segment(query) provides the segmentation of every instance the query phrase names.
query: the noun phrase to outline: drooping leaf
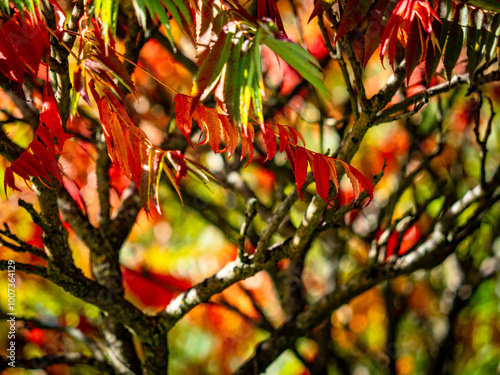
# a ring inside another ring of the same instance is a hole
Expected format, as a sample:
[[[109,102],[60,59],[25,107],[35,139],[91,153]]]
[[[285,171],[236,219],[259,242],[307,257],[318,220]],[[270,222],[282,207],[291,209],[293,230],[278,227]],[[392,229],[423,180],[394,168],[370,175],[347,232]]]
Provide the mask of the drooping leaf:
[[[329,166],[325,158],[327,157],[319,153],[315,153],[313,157],[313,162],[312,169],[314,176],[316,184],[316,189],[319,196],[327,203],[329,202],[328,197],[330,188],[329,183],[330,177],[330,173]],[[297,159],[296,162],[297,165]]]
[[[406,68],[406,74],[407,82],[408,84],[412,73],[421,60],[422,54],[426,53],[422,51],[422,45],[427,42],[422,41],[424,40],[423,32],[417,19],[414,19],[411,24],[410,29],[408,35],[408,44],[405,50]],[[427,45],[424,46],[427,47]]]
[[[273,21],[276,25],[279,30],[286,36],[286,34],[282,20],[275,0],[257,0],[257,9],[258,19],[261,20],[269,19]]]
[[[392,10],[397,3],[397,0],[380,0],[376,2],[374,9],[370,13],[370,17],[367,29],[364,36],[364,61],[363,66],[365,66],[381,42],[381,36],[388,19]]]
[[[495,41],[498,45],[498,36],[500,33],[500,12],[494,15],[492,20],[488,28],[486,35],[484,44],[485,52],[485,63],[488,64],[495,55],[495,47],[494,49]]]
[[[368,12],[370,8],[370,1],[366,0],[348,0],[341,18],[336,37],[335,38],[335,42],[341,38],[356,27],[361,20],[365,17]]]
[[[254,151],[253,144],[255,137],[255,132],[252,124],[247,124],[243,126],[241,134],[241,153],[240,160],[242,160],[248,155],[250,156],[246,165],[248,166],[252,160],[254,155]]]
[[[293,169],[295,177],[296,183],[297,192],[300,199],[303,199],[303,193],[302,189],[306,179],[308,163],[307,150],[302,147],[298,146],[295,149],[295,158],[294,169]]]
[[[334,4],[334,0],[316,0],[315,3],[314,8],[308,20],[309,24],[313,18],[317,16],[319,16],[323,14],[325,10],[330,9]]]
[[[192,127],[192,118],[190,113],[191,109],[191,98],[185,95],[177,94],[174,98],[176,118],[176,125],[181,131],[186,138],[190,145],[192,146],[190,138]]]
[[[297,44],[287,40],[280,40],[268,35],[266,35],[263,39],[264,44],[268,46],[271,50],[279,56],[308,81],[314,87],[315,87],[322,96],[328,99],[330,95],[324,83],[323,77],[318,63],[310,54]]]
[[[463,13],[467,12],[467,7],[463,4],[459,4],[455,10],[452,23],[450,25],[449,36],[448,36],[445,48],[443,61],[446,73],[448,80],[451,80],[453,70],[458,60],[463,44],[464,37],[464,33],[461,24],[461,20]]]
[[[277,145],[276,136],[274,132],[270,127],[263,124],[260,125],[260,126],[266,147],[267,154],[266,158],[266,162],[268,160],[272,160],[274,157],[277,150]]]
[[[223,68],[228,59],[233,46],[232,39],[235,33],[235,25],[231,23],[225,26],[221,34],[215,44],[211,47],[209,52],[203,60],[197,73],[195,81],[193,85],[192,92],[191,113],[193,113],[200,101],[204,100],[215,86],[221,76]]]
[[[221,114],[218,114],[219,119],[224,130],[224,140],[227,146],[220,152],[228,152],[229,159],[233,154],[238,144],[239,139],[239,135],[238,130],[234,123],[230,121],[228,117]]]
[[[469,22],[467,26],[467,39],[466,37],[467,56],[468,60],[467,65],[467,71],[472,82],[474,78],[474,74],[479,63],[481,59],[481,51],[483,47],[481,40],[480,42],[481,34],[481,29],[483,18],[483,12],[478,9],[474,9],[471,13],[469,18]]]
[[[354,197],[355,197],[354,201],[358,200],[361,189],[361,187],[367,190],[370,198],[368,203],[370,203],[373,198],[373,186],[370,180],[369,180],[360,172],[353,167],[343,161],[339,160],[341,163],[353,187]]]

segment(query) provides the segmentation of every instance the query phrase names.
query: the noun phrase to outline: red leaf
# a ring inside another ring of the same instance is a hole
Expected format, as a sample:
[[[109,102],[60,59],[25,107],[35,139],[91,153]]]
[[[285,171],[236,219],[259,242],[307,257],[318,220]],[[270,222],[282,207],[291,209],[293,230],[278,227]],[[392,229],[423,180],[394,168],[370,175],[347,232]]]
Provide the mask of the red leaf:
[[[267,125],[263,124],[260,125],[262,132],[263,136],[266,147],[267,154],[266,161],[268,160],[272,160],[274,158],[277,148],[276,135],[272,129]]]
[[[80,192],[80,189],[76,183],[76,182],[65,176],[63,176],[63,182],[64,186],[79,208],[86,216],[87,214],[87,210],[85,202]]]
[[[178,278],[168,274],[163,274],[152,272],[142,269],[137,271],[121,266],[123,284],[127,298],[134,298],[145,308],[164,309],[175,295],[186,290],[191,287],[191,283],[184,279]]]
[[[52,5],[56,18],[56,26],[55,33],[59,40],[64,31],[64,27],[66,19],[66,15],[65,13],[57,1],[58,0],[48,0],[51,5]]]
[[[356,27],[359,22],[363,19],[368,12],[370,7],[370,2],[366,0],[348,0],[343,14],[341,19],[336,37],[334,43]]]
[[[331,0],[316,0],[314,8],[308,20],[308,24],[314,17],[322,15],[324,11],[332,7],[333,5],[333,1]]]
[[[40,122],[47,126],[48,128],[55,137],[57,141],[56,149],[57,153],[60,153],[66,140],[72,136],[71,134],[65,133],[62,124],[61,118],[58,111],[57,105],[52,88],[50,82],[47,82],[44,86],[44,93],[42,110],[40,116]]]
[[[16,163],[22,168],[28,172],[30,176],[37,177],[42,177],[48,181],[50,181],[50,178],[45,168],[37,158],[29,152],[25,150],[20,156],[14,163]]]
[[[422,39],[424,39],[420,27],[418,20],[415,18],[411,23],[410,29],[408,35],[408,42],[406,50],[405,48],[406,70],[406,74],[407,84],[409,83],[411,75],[413,71],[419,63],[423,53],[422,48],[423,44],[426,47],[427,42]]]
[[[187,175],[188,169],[185,159],[184,155],[179,151],[169,151],[168,156],[169,154],[169,159],[172,163],[174,168],[176,171],[176,181],[178,182],[184,177]]]
[[[30,147],[33,153],[47,170],[51,174],[57,179],[60,184],[62,184],[62,177],[59,165],[53,154],[52,154],[39,142],[31,142]]]
[[[258,19],[263,20],[266,18],[270,19],[276,24],[278,28],[283,34],[283,35],[287,36],[276,2],[276,0],[258,0],[257,3]]]
[[[24,79],[24,64],[17,53],[13,47],[6,38],[5,34],[2,32],[3,28],[0,31],[0,71],[11,80],[18,81],[16,82],[22,83]]]
[[[307,173],[308,159],[307,154],[307,150],[302,147],[297,146],[295,150],[295,166],[294,171],[296,183],[297,192],[301,200],[304,199],[302,189],[306,179]]]
[[[22,191],[15,185],[15,181],[14,174],[11,168],[9,167],[7,168],[6,168],[4,176],[4,191],[7,196],[7,187],[9,187],[15,191]]]
[[[73,81],[74,89],[90,106],[90,99],[88,95],[87,90],[85,75],[85,71],[82,67],[82,65],[78,65],[75,69],[74,72]]]
[[[364,49],[365,47],[364,62],[363,66],[365,67],[368,61],[375,51],[379,45],[381,41],[382,30],[383,30],[387,21],[384,16],[397,2],[397,0],[380,0],[376,2],[374,9],[371,12],[369,23],[365,34]]]
[[[280,144],[280,152],[282,153],[287,148],[289,141],[289,134],[285,127],[281,125],[277,125],[279,133],[278,136]]]
[[[328,204],[328,197],[330,188],[329,183],[329,178],[330,172],[328,164],[326,160],[326,156],[319,153],[315,153],[313,157],[313,172],[316,183],[316,189],[319,196]]]
[[[49,37],[46,30],[39,27],[34,21],[31,25],[29,16],[25,16],[24,21],[17,13],[13,18],[5,23],[2,27],[1,31],[8,41],[13,47],[17,54],[33,71],[35,76],[37,75],[39,66],[42,58],[49,50]],[[25,66],[21,63],[20,69]]]
[[[54,137],[52,133],[50,131],[47,126],[46,126],[42,123],[40,123],[35,133],[35,139],[38,138],[40,142],[42,142],[49,150],[52,154],[56,154],[55,146],[54,141]]]

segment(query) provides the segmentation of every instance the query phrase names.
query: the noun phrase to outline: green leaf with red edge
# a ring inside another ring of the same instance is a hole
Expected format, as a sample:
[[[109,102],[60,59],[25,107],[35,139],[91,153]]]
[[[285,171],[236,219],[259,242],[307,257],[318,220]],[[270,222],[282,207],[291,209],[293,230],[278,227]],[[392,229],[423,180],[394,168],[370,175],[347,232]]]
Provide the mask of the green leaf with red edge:
[[[370,8],[370,1],[366,0],[348,0],[340,21],[336,37],[334,43],[355,28],[367,14]]]
[[[190,139],[192,127],[192,117],[190,113],[191,109],[191,97],[181,94],[177,94],[174,98],[176,118],[176,125],[181,131],[191,146],[192,148],[192,144]]]
[[[314,153],[313,158],[313,162],[312,169],[314,177],[316,184],[316,189],[319,196],[327,203],[329,202],[328,198],[330,187],[329,183],[330,177],[330,170],[328,164],[326,160],[326,156],[319,153]]]
[[[266,159],[265,161],[273,159],[277,150],[277,146],[276,135],[271,127],[262,123],[260,126],[266,147],[267,155],[266,154]]]
[[[452,75],[453,69],[454,69],[458,60],[462,49],[464,37],[464,33],[462,27],[460,23],[462,16],[462,12],[467,12],[467,7],[463,4],[459,4],[455,10],[452,22],[450,26],[449,35],[446,44],[445,48],[443,61],[447,78],[451,81]]]
[[[306,179],[307,173],[308,161],[307,152],[309,151],[302,147],[298,146],[295,149],[295,158],[294,169],[293,169],[295,177],[296,182],[296,186],[298,195],[301,200],[304,199],[302,189]]]
[[[215,44],[211,47],[209,52],[200,63],[201,64],[197,73],[195,81],[192,88],[192,97],[190,114],[193,113],[200,102],[208,96],[219,80],[224,66],[228,59],[233,45],[232,41],[235,33],[235,24],[231,22],[224,27]]]

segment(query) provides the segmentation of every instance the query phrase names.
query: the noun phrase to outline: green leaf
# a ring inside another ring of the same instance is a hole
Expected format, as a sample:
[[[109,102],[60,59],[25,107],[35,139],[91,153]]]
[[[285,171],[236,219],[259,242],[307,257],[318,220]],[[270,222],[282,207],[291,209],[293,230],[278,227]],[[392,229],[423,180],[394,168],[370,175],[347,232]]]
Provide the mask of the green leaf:
[[[459,4],[456,9],[450,28],[445,48],[444,57],[444,65],[446,73],[448,80],[451,80],[453,70],[458,60],[463,44],[464,37],[464,33],[462,28],[461,23],[462,12],[467,12],[467,8],[463,4]]]
[[[467,48],[467,55],[468,59],[467,68],[471,82],[473,80],[474,74],[477,67],[481,59],[480,51],[483,47],[481,41],[480,43],[481,32],[480,32],[482,24],[483,18],[483,13],[478,9],[474,9],[471,13],[469,21],[467,28],[467,40],[466,44]]]
[[[163,6],[160,1],[156,0],[144,0],[144,4],[153,19],[157,17],[164,26],[167,32],[169,41],[170,41],[172,47],[175,52],[175,47],[173,41],[173,37],[170,24],[169,18],[164,7]]]
[[[0,0],[0,9],[5,15],[10,16],[10,13],[9,0]]]
[[[224,96],[227,109],[230,118],[234,120],[238,125],[242,122],[239,114],[240,88],[243,84],[243,67],[241,55],[241,51],[243,42],[242,34],[236,34],[233,41],[234,45],[229,56],[227,63],[224,84]]]
[[[489,63],[492,57],[495,56],[495,46],[498,42],[498,38],[500,31],[500,14],[496,14],[493,18],[489,26],[489,30],[487,31],[484,43],[485,51],[485,63]]]
[[[222,73],[224,65],[225,65],[230,55],[233,46],[234,28],[234,24],[229,24],[225,29],[216,42],[212,47],[209,52],[204,58],[198,71],[196,77],[192,90],[192,98],[193,96],[191,111],[193,113],[199,103],[199,102],[206,98],[217,83]]]
[[[497,0],[467,0],[466,3],[476,6],[484,10],[493,11],[499,13],[500,13],[500,2]]]
[[[312,86],[316,88],[323,97],[329,100],[330,95],[323,81],[323,76],[318,63],[309,53],[297,44],[293,42],[275,39],[274,37],[268,35],[263,38],[264,44],[270,48],[275,53],[279,56],[307,80]]]

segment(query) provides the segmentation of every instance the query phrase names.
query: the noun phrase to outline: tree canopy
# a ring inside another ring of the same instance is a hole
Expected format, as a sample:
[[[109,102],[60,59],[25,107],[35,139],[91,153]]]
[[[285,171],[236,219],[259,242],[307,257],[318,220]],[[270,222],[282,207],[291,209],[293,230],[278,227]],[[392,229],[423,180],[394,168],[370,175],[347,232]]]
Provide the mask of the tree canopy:
[[[7,297],[0,311],[8,325],[0,328],[0,369],[16,374],[40,368],[48,373],[171,374],[445,374],[494,373],[500,371],[500,237],[500,119],[500,7],[496,0],[285,0],[229,1],[210,0],[19,0],[0,2],[0,186],[0,287]]]

